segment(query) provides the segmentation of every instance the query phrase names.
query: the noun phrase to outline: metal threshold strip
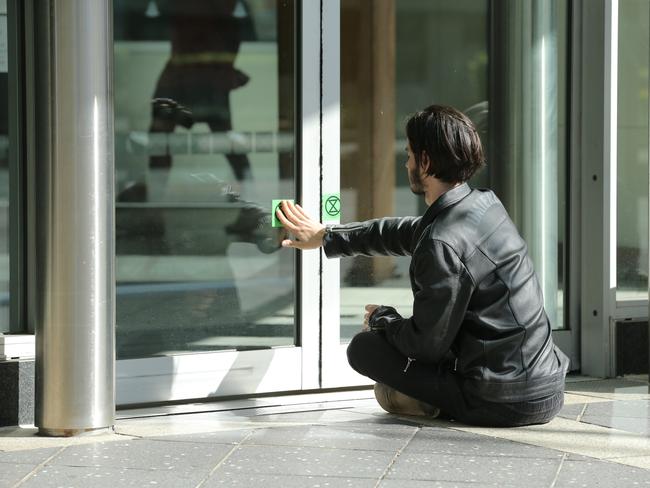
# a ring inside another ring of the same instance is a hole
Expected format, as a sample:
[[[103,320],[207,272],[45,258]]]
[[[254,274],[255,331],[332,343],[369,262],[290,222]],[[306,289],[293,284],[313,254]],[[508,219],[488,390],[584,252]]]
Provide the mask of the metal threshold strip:
[[[277,414],[302,411],[345,408],[352,406],[355,401],[374,399],[374,394],[368,385],[362,389],[351,389],[319,392],[295,393],[280,395],[224,399],[180,404],[146,405],[136,407],[130,406],[124,409],[118,409],[116,413],[116,420],[175,415],[231,411],[247,411],[250,415]]]

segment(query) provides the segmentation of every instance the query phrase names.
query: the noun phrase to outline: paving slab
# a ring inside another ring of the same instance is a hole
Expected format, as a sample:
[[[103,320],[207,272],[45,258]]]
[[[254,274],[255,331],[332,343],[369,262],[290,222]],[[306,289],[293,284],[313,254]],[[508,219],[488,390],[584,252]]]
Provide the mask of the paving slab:
[[[561,459],[516,458],[483,456],[403,452],[391,467],[386,479],[426,480],[479,483],[483,486],[501,486],[506,485],[547,488],[550,486],[557,472]]]
[[[62,447],[56,447],[52,448],[48,448],[24,450],[0,452],[0,463],[19,464],[26,464],[37,465],[49,459],[58,453],[62,451]]]
[[[650,456],[631,456],[633,457],[617,458],[608,458],[609,461],[631,466],[638,467],[643,469],[650,470]]]
[[[610,487],[650,486],[650,477],[647,470],[634,468],[610,462],[595,460],[577,459],[569,457],[563,463],[556,481],[555,487],[581,487],[590,488],[595,486]]]
[[[99,442],[120,442],[131,437],[129,436],[119,435],[111,431],[104,431],[97,433],[87,434],[75,437],[47,437],[38,435],[38,429],[32,426],[23,426],[0,429],[0,451],[6,451],[29,450],[43,448],[59,447],[86,444],[93,444]]]
[[[287,408],[272,408],[226,411],[206,412],[191,414],[151,416],[144,418],[130,418],[117,421],[115,428],[118,433],[127,435],[144,437],[215,432],[240,429],[248,429],[269,426],[266,424],[283,425],[302,425],[321,424],[325,425],[335,422],[348,422],[353,421],[364,422],[368,420],[374,420],[372,416],[345,408],[328,409],[326,405],[313,405],[308,407],[302,405],[297,411]]]
[[[115,431],[120,434],[137,437],[147,437],[171,435],[181,435],[228,431],[251,428],[252,423],[249,417],[231,416],[220,414],[169,415],[139,419],[127,419],[116,422]]]
[[[111,467],[136,469],[142,468],[181,472],[194,470],[196,468],[211,468],[215,466],[233,449],[233,445],[179,442],[167,442],[139,439],[134,441],[115,443],[100,443],[91,445],[73,446],[67,448],[48,464],[62,466]]]
[[[621,417],[628,417],[638,419],[646,419],[650,418],[650,400],[617,400],[613,401],[592,403],[586,405],[585,415]]]
[[[348,478],[336,476],[316,476],[262,475],[253,475],[242,473],[238,473],[232,472],[220,472],[217,476],[213,476],[203,484],[200,488],[226,487],[239,487],[246,488],[259,487],[270,488],[274,487],[289,488],[375,488],[377,480],[373,479],[355,478]]]
[[[495,457],[532,458],[538,458],[559,459],[564,455],[558,451],[507,440],[450,429],[424,427],[415,435],[413,439],[404,450],[404,453],[422,453]]]
[[[596,397],[584,394],[565,392],[564,399],[564,405],[570,405],[580,403],[580,404],[589,403],[593,403],[613,401],[609,398],[604,398]]]
[[[579,420],[579,418],[583,413],[586,407],[586,403],[577,403],[573,404],[565,404],[561,410],[557,415],[563,418],[567,418],[573,420]]]
[[[419,480],[389,479],[384,479],[379,483],[378,488],[479,488],[486,485],[479,483],[457,481],[437,481],[429,480],[425,481]],[[523,488],[518,484],[501,484],[498,488]]]
[[[326,476],[335,473],[338,477],[353,478],[367,478],[378,479],[389,465],[396,453],[385,451],[369,451],[342,449],[332,449],[309,447],[289,447],[279,446],[272,448],[265,446],[239,446],[215,472],[216,476],[221,477],[228,473],[264,474],[306,476]]]
[[[572,382],[567,382],[566,387],[566,392],[575,394],[579,394],[603,399],[636,400],[650,399],[650,387],[647,382],[643,382],[620,379],[607,379],[603,380]]]
[[[396,452],[405,446],[417,431],[418,427],[402,425],[336,423],[328,426],[319,425],[260,429],[254,432],[246,439],[245,444],[284,446],[297,446],[378,451],[385,451]]]
[[[133,469],[105,467],[47,466],[30,477],[20,488],[117,488],[128,487],[185,488],[196,487],[210,472],[190,471],[178,472],[162,470]]]
[[[0,464],[0,487],[9,487],[13,486],[30,473],[36,469],[38,465],[1,463]]]
[[[189,434],[173,435],[147,437],[147,440],[151,441],[174,442],[202,443],[215,444],[238,444],[250,435],[254,431],[251,429],[238,429],[236,430],[226,430],[214,432]]]
[[[548,424],[505,429],[463,426],[459,424],[453,428],[467,432],[480,434],[561,451],[590,457],[598,459],[611,458],[622,458],[644,456],[650,456],[650,438],[646,436],[557,417]]]
[[[598,415],[583,415],[580,422],[601,426],[646,436],[650,437],[650,418],[638,418]]]
[[[319,424],[324,425],[336,422],[357,422],[374,421],[374,415],[353,409],[319,410],[316,409],[308,411],[267,414],[258,415],[251,420],[258,423],[273,422],[315,424]]]

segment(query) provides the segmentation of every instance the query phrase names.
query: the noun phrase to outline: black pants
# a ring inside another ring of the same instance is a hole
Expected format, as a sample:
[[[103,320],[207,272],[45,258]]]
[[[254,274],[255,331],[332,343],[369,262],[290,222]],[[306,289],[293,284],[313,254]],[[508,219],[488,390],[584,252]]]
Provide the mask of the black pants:
[[[548,397],[517,403],[498,403],[485,401],[462,389],[460,379],[453,369],[453,360],[445,361],[437,365],[423,364],[417,361],[411,362],[396,349],[388,343],[383,335],[372,332],[361,332],[353,338],[347,350],[348,360],[353,369],[377,382],[383,383],[407,395],[437,407],[447,416],[467,424],[499,427],[528,425],[545,423],[554,418],[563,406],[564,393],[561,391]]]

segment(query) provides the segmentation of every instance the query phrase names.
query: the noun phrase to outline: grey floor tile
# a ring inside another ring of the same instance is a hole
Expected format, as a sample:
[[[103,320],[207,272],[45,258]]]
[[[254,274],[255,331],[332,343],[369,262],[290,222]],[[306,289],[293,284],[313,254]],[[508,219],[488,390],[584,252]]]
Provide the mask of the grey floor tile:
[[[235,412],[216,412],[214,413],[206,413],[186,415],[171,415],[151,417],[139,419],[131,418],[117,422],[116,431],[121,434],[145,437],[157,437],[171,435],[185,435],[189,434],[250,429],[251,418],[239,415]]]
[[[573,488],[583,487],[590,488],[595,486],[610,487],[650,486],[650,472],[647,470],[604,461],[594,460],[577,460],[567,459],[562,466],[555,486],[556,488],[575,487]]]
[[[334,476],[300,476],[278,475],[262,475],[246,474],[239,472],[220,472],[211,477],[201,488],[228,487],[235,487],[250,488],[255,487],[276,488],[374,488],[376,484],[376,479],[360,478],[349,478]]]
[[[582,413],[585,407],[584,403],[580,404],[565,404],[559,413],[558,416],[565,418],[571,419],[572,420],[576,420],[578,416]]]
[[[590,415],[584,415],[581,419],[582,422],[611,428],[633,433],[650,436],[650,418],[642,418],[620,417],[612,416]]]
[[[251,417],[252,421],[263,423],[266,422],[291,422],[304,423],[327,424],[337,422],[363,422],[372,418],[370,415],[347,409],[340,409],[336,410],[321,410],[297,412],[280,413],[270,414],[264,414]]]
[[[242,430],[219,431],[215,432],[177,435],[169,435],[163,436],[147,437],[147,440],[155,440],[169,442],[186,442],[199,443],[222,444],[238,444],[249,435],[253,431],[250,429],[240,429]]]
[[[368,402],[368,404],[364,406],[358,406],[353,408],[349,408],[348,410],[356,413],[368,416],[386,416],[387,412],[380,407],[377,402],[373,398],[372,402]]]
[[[635,381],[642,382],[648,384],[650,383],[650,375],[648,374],[629,374],[624,376],[625,379],[629,381]]]
[[[371,415],[366,419],[355,422],[364,425],[374,424],[372,425],[395,425],[415,427],[420,427],[422,424],[422,417],[402,417],[390,414]],[[435,421],[439,419],[427,419],[427,421]],[[355,423],[351,421],[350,424]]]
[[[52,461],[51,465],[83,466],[156,469],[165,470],[188,470],[199,467],[214,467],[233,449],[233,445],[180,442],[169,442],[142,440],[135,440],[127,442],[101,443],[68,447]]]
[[[12,486],[36,468],[37,465],[21,464],[0,463],[0,487],[4,488]]]
[[[425,454],[403,453],[396,461],[387,476],[388,479],[424,480],[479,483],[483,486],[499,486],[510,485],[530,488],[537,487],[548,488],[554,478],[561,459],[546,459],[474,456],[470,455]]]
[[[566,392],[572,392],[589,394],[597,396],[600,395],[605,395],[605,397],[612,397],[617,394],[621,399],[627,396],[631,396],[636,399],[646,398],[650,398],[650,387],[647,383],[643,383],[636,381],[630,381],[623,379],[606,379],[608,380],[584,381],[567,383],[566,388]]]
[[[331,448],[387,451],[396,452],[405,445],[418,429],[414,426],[372,424],[359,424],[337,423],[325,426],[310,426],[280,427],[265,429],[259,429],[246,439],[245,444],[284,446],[298,446]]]
[[[528,458],[541,458],[558,459],[562,457],[562,453],[554,450],[487,436],[448,429],[426,427],[419,431],[405,449],[404,453],[423,453],[478,456]]]
[[[59,446],[54,448],[48,448],[34,449],[0,452],[0,463],[27,464],[37,465],[48,459],[62,449]]]
[[[394,457],[394,453],[382,451],[367,451],[305,447],[277,447],[271,448],[267,446],[240,446],[221,466],[214,474],[219,477],[224,473],[270,474],[304,476],[326,476],[334,474],[340,477],[371,478],[378,479]]]
[[[102,488],[143,487],[147,486],[159,488],[193,488],[209,474],[209,470],[201,471],[189,471],[180,472],[157,470],[135,469],[125,469],[101,467],[47,466],[28,479],[20,488]]]
[[[481,483],[441,481],[431,481],[396,479],[385,479],[379,484],[379,488],[479,488],[486,485]],[[518,484],[510,485],[502,484],[498,488],[523,488]]]
[[[650,400],[619,400],[615,401],[592,403],[588,404],[584,415],[603,416],[628,417],[633,418],[650,418]]]

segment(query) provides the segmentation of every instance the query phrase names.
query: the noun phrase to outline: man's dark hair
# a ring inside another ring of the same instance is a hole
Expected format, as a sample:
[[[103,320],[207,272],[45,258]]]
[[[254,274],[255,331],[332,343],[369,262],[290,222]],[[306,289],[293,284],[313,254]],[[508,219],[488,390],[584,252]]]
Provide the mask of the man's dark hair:
[[[431,164],[428,170],[429,174],[444,182],[451,183],[466,182],[479,169],[485,165],[485,160],[480,138],[471,120],[462,113],[452,107],[437,105],[432,105],[412,115],[406,123],[406,134],[417,164],[422,165],[422,154],[426,153]]]

